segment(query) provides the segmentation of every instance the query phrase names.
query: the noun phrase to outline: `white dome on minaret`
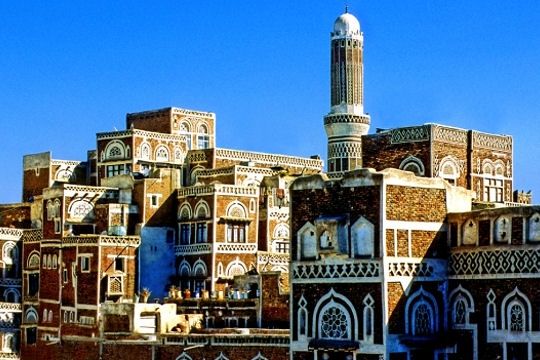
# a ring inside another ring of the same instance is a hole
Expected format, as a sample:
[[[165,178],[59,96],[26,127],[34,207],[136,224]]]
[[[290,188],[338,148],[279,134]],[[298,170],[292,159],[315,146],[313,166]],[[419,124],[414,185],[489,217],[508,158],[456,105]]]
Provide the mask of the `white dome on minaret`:
[[[334,24],[334,27],[332,35],[336,37],[343,36],[355,36],[355,35],[359,36],[361,33],[360,28],[360,24],[357,18],[353,15],[347,12],[345,12],[337,18]]]

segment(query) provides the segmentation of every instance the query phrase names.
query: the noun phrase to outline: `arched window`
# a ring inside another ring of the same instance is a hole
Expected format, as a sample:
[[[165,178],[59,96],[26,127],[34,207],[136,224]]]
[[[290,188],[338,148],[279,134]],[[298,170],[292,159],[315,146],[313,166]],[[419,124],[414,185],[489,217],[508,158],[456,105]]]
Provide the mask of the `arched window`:
[[[532,242],[539,242],[540,240],[540,215],[539,213],[535,213],[529,218],[528,223],[528,240]]]
[[[459,166],[457,161],[458,160],[451,156],[447,156],[441,160],[439,167],[438,176],[446,180],[452,185],[457,185],[457,179],[459,178],[460,174]]]
[[[423,336],[431,334],[434,332],[433,319],[433,310],[428,304],[424,302],[420,302],[414,307],[413,314],[413,335],[418,335]]]
[[[469,220],[464,223],[463,228],[463,233],[462,244],[465,245],[475,245],[477,244],[478,236],[478,228],[476,223],[473,220]]]
[[[48,314],[48,322],[52,322],[53,320],[53,312],[51,309]]]
[[[141,159],[148,160],[150,159],[151,149],[149,144],[147,143],[143,143],[141,146]]]
[[[39,269],[40,263],[40,258],[37,252],[33,252],[29,257],[27,267],[28,265],[28,269]]]
[[[358,320],[354,306],[348,298],[338,293],[333,288],[324,295],[318,301],[314,309],[312,320],[313,337],[324,339],[349,340],[353,340],[358,341]]]
[[[512,331],[525,331],[525,311],[523,305],[517,301],[513,301],[508,308],[509,330]]]
[[[369,343],[373,343],[374,333],[374,306],[375,302],[371,295],[369,294],[364,298],[363,303],[364,307],[363,312],[363,337],[364,341]]]
[[[374,257],[374,225],[363,217],[361,217],[351,226],[352,248],[354,257]]]
[[[198,149],[205,149],[209,148],[210,144],[209,138],[208,131],[207,127],[204,125],[200,125],[198,129],[197,144],[198,142]]]
[[[38,322],[38,315],[36,310],[32,307],[31,307],[26,311],[25,316],[25,323],[29,324]]]
[[[532,313],[532,307],[530,302],[526,295],[520,291],[519,291],[517,287],[503,299],[501,306],[502,320],[503,329],[507,329],[509,331],[516,332],[531,331]]]
[[[229,264],[226,269],[226,276],[228,277],[232,277],[242,275],[246,273],[247,272],[247,268],[245,264],[237,257],[235,260],[230,263]]]
[[[4,333],[3,340],[3,344],[2,351],[6,353],[10,353],[14,351],[15,350],[14,345],[14,334],[12,333]]]
[[[207,268],[205,263],[201,260],[197,260],[194,265],[193,270],[193,275],[196,277],[203,278],[207,276]]]
[[[164,146],[159,146],[156,150],[156,156],[155,154],[156,161],[162,161],[164,162],[169,161],[169,150]]]
[[[422,287],[408,298],[405,309],[406,311],[405,317],[407,333],[414,335],[419,335],[423,336],[435,333],[438,329],[438,306],[435,298],[430,292],[425,291]]]
[[[184,160],[184,155],[183,151],[179,148],[177,147],[174,152],[175,156],[175,162],[180,163],[182,163]]]
[[[415,175],[419,176],[423,176],[425,173],[425,168],[421,160],[413,156],[409,156],[403,160],[400,164],[399,169],[406,171],[410,171],[414,173]]]
[[[190,150],[192,149],[191,132],[189,124],[186,122],[182,122],[180,125],[180,134],[185,136],[186,145],[188,150]]]
[[[474,304],[472,295],[465,289],[460,285],[452,291],[449,296],[450,310],[450,319],[451,325],[455,328],[461,328],[466,327],[469,323],[469,314],[474,311]]]
[[[496,324],[497,316],[495,304],[496,295],[492,289],[490,289],[487,295],[488,302],[487,307],[487,327],[488,331],[495,331],[496,329]]]
[[[341,304],[335,303],[329,303],[321,311],[320,318],[320,337],[324,339],[350,339],[350,319],[346,310]]]
[[[301,259],[313,259],[317,257],[317,248],[315,230],[316,232],[315,226],[309,222],[306,222],[298,232],[297,236],[299,245],[299,250],[300,252],[298,258]]]
[[[117,146],[113,146],[109,149],[108,156],[110,158],[116,158],[121,157],[122,154],[122,150]]]
[[[45,309],[43,311],[43,317],[42,315],[43,321],[43,322],[47,322],[48,320],[48,311],[49,310]]]
[[[308,328],[307,324],[308,318],[308,313],[306,308],[307,302],[303,295],[302,295],[298,303],[299,307],[297,318],[298,324],[298,336],[299,338],[306,337],[308,333]]]
[[[274,229],[273,235],[273,239],[276,240],[288,240],[289,238],[289,228],[288,224],[284,223],[279,223]]]
[[[55,253],[52,257],[52,267],[53,269],[57,269],[58,261],[57,255]]]

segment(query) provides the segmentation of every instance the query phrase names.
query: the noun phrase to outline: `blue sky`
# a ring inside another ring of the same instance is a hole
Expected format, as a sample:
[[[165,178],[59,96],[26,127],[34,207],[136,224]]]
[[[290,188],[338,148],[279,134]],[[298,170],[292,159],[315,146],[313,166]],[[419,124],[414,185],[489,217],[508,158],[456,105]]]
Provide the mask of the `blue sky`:
[[[307,156],[317,153],[326,158],[326,138],[321,119],[329,111],[329,35],[335,18],[343,12],[344,1],[277,0],[273,1],[98,1],[0,2],[0,45],[0,163],[4,171],[0,181],[0,203],[21,201],[22,155],[50,150],[56,159],[85,160],[87,150],[95,148],[95,133],[125,128],[125,113],[173,106],[215,112],[217,116],[217,143],[219,147]],[[360,19],[365,38],[365,107],[372,117],[371,130],[433,122],[514,136],[514,175],[516,189],[532,190],[540,200],[539,167],[536,162],[536,144],[540,131],[540,1],[518,1],[355,1],[349,0],[349,11]]]

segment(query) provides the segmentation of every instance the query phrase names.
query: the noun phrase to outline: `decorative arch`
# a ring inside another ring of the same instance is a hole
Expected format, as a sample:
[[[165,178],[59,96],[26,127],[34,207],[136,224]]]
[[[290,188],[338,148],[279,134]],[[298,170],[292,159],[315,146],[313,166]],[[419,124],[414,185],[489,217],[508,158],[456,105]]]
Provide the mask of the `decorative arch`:
[[[503,215],[496,219],[495,224],[495,228],[494,241],[501,243],[507,243],[511,240],[512,226],[512,221],[510,216]]]
[[[6,290],[3,295],[4,297],[4,301],[7,302],[13,303],[17,303],[20,301],[21,295],[19,291],[17,289],[13,288],[10,288]]]
[[[227,207],[227,208],[226,212],[227,216],[237,218],[247,218],[247,210],[246,208],[241,202],[237,201],[232,201]]]
[[[191,219],[192,217],[192,209],[190,204],[186,202],[184,202],[184,203],[180,205],[178,212],[178,220],[182,221],[186,221]]]
[[[155,157],[156,161],[160,161],[165,162],[169,161],[170,157],[169,153],[169,149],[165,146],[163,145],[161,145],[157,147],[155,151]]]
[[[351,229],[352,247],[353,257],[374,257],[374,232],[375,234],[374,226],[371,222],[362,216],[352,225]]]
[[[80,221],[83,220],[93,220],[95,216],[94,215],[94,207],[93,203],[85,199],[77,199],[72,202],[69,206],[68,211],[71,219]]]
[[[406,303],[405,310],[405,325],[406,333],[414,335],[421,335],[423,336],[432,334],[438,331],[439,324],[438,323],[439,315],[437,302],[434,296],[420,287],[420,289],[410,296]]]
[[[414,156],[410,155],[404,159],[399,165],[399,169],[406,171],[410,171],[414,173],[418,176],[424,176],[425,174],[425,168],[423,162],[418,158]]]
[[[220,277],[224,275],[223,267],[223,263],[221,262],[220,261],[217,265],[217,276]]]
[[[74,176],[73,171],[69,166],[67,167],[61,166],[56,172],[54,176],[55,181],[67,182]]]
[[[448,181],[451,185],[456,185],[458,179],[460,175],[460,167],[458,162],[453,156],[449,155],[441,159],[439,166],[438,176]]]
[[[189,277],[191,273],[191,267],[189,263],[185,260],[182,260],[182,261],[179,266],[179,270],[178,272],[181,277]]]
[[[347,297],[338,293],[332,288],[318,301],[315,307],[313,315],[312,332],[312,336],[318,338],[352,340],[358,340],[358,318],[354,306]]]
[[[477,223],[473,220],[469,219],[464,223],[463,227],[462,232],[463,230],[462,243],[464,245],[475,245],[477,244],[478,236],[478,227]]]
[[[198,172],[204,169],[202,166],[197,166],[191,170],[190,176],[190,180],[192,185],[196,183],[197,181],[197,176]]]
[[[179,355],[176,359],[177,360],[194,360],[185,352],[181,352],[183,353]]]
[[[276,240],[288,240],[289,238],[289,227],[287,223],[280,223],[274,228],[273,235],[273,239]]]
[[[205,262],[200,259],[199,259],[194,263],[193,268],[193,276],[197,277],[202,278],[207,276],[207,267],[205,263]]]
[[[205,200],[200,200],[197,204],[195,208],[195,215],[197,219],[205,219],[209,217],[210,213],[210,208],[208,204]]]
[[[140,158],[146,160],[150,160],[150,156],[152,152],[152,150],[150,144],[146,142],[143,142],[140,146]]]
[[[6,353],[9,353],[14,352],[15,348],[14,344],[15,340],[14,334],[12,333],[4,333],[3,338],[3,342],[2,351]]]
[[[495,170],[494,165],[491,161],[492,160],[485,159],[484,161],[483,159],[482,170],[482,171],[484,175],[493,176],[495,173],[494,168]]]
[[[315,226],[310,222],[306,222],[300,229],[297,234],[297,238],[299,246],[298,249],[298,259],[313,259],[317,257],[317,251],[316,230]]]
[[[125,144],[121,141],[117,140],[113,140],[108,143],[105,149],[105,153],[106,159],[122,159],[126,157],[126,149]]]
[[[369,293],[364,297],[363,302],[364,307],[363,310],[363,340],[368,343],[373,343],[374,337],[374,313],[375,315],[374,308],[375,302],[373,298]]]
[[[472,296],[470,292],[464,288],[460,285],[456,288],[450,292],[449,296],[450,310],[449,308],[450,316],[450,320],[453,327],[461,327],[470,324],[470,314],[474,312],[474,301]]]
[[[35,308],[34,307],[30,307],[26,310],[25,315],[25,323],[37,323],[39,319],[38,314]]]
[[[187,133],[191,132],[190,125],[188,122],[182,121],[180,124],[180,133]]]
[[[27,264],[27,268],[30,269],[39,269],[40,265],[40,256],[38,251],[35,250],[31,252],[28,258]]]
[[[299,309],[297,315],[297,330],[298,338],[306,338],[308,333],[308,317],[307,302],[302,293],[300,300],[298,302]]]
[[[528,219],[528,240],[532,242],[539,242],[540,240],[540,213],[536,212]]]
[[[229,263],[225,271],[226,276],[228,277],[232,277],[245,274],[248,270],[245,264],[237,257],[235,260]]]
[[[174,150],[174,158],[175,162],[179,163],[183,163],[185,156],[184,152],[180,147],[176,147]]]
[[[220,352],[220,353],[216,359],[214,360],[228,360],[230,359],[226,357],[223,353],[224,352]]]
[[[513,291],[506,295],[501,304],[501,314],[502,328],[511,331],[530,331],[532,326],[532,306],[527,296],[516,287],[515,287]]]
[[[16,265],[18,261],[18,248],[15,242],[9,241],[8,241],[3,244],[2,249],[2,259],[5,265]]]
[[[259,353],[253,358],[250,360],[269,360],[261,354],[259,350]]]

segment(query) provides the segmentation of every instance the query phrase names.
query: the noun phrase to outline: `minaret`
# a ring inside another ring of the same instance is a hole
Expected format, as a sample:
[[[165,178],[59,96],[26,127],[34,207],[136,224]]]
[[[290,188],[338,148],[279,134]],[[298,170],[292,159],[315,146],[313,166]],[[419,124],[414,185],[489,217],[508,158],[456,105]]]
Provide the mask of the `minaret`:
[[[370,116],[364,113],[363,98],[363,35],[360,29],[360,24],[356,17],[346,11],[336,19],[331,37],[331,108],[329,114],[323,118],[328,140],[328,166],[327,171],[329,175],[338,175],[345,171],[351,170],[362,167],[361,136],[368,133],[370,122]]]

